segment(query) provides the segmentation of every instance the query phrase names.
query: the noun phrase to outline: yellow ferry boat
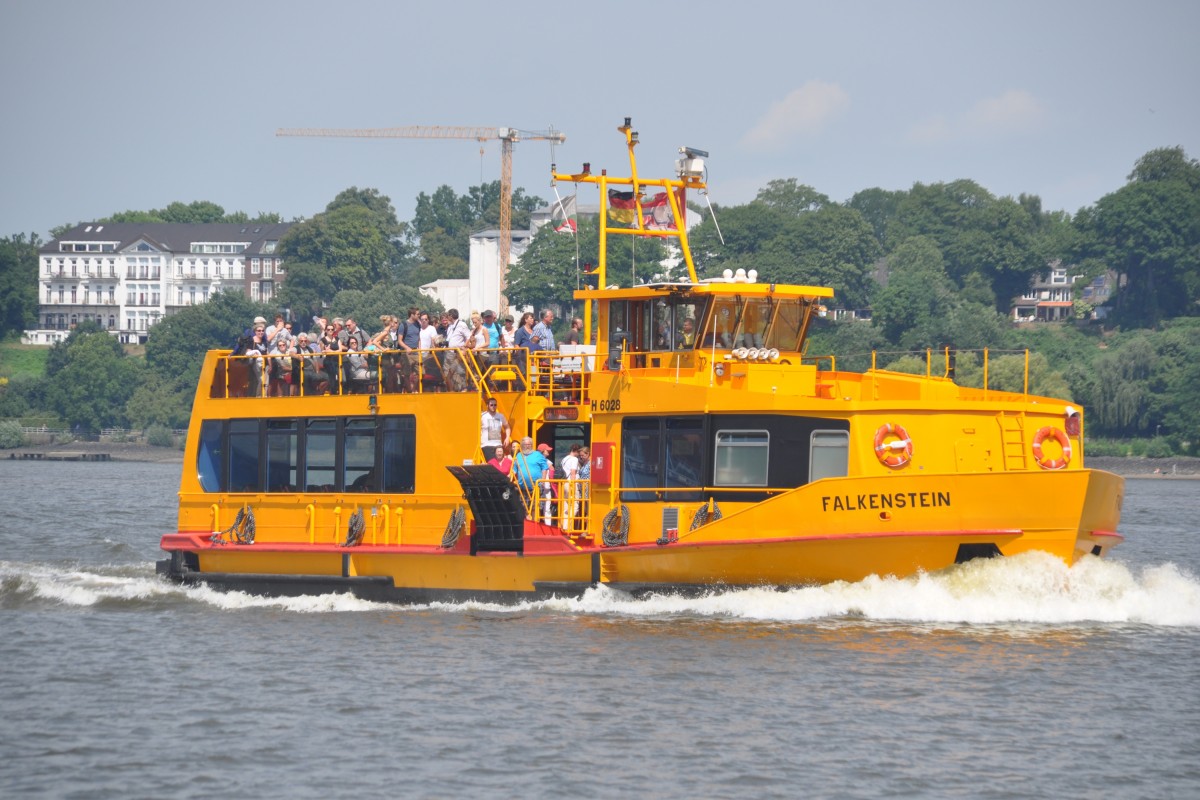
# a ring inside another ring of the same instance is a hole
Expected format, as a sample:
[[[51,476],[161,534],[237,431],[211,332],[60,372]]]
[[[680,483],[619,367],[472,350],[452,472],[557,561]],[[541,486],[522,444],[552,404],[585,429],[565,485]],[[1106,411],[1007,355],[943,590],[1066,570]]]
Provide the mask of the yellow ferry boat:
[[[256,358],[214,350],[206,355],[189,429],[179,499],[178,530],[163,536],[159,572],[177,581],[266,594],[350,592],[368,599],[409,602],[449,599],[511,600],[576,595],[597,584],[637,592],[756,586],[781,587],[937,570],[975,558],[1044,550],[1070,563],[1082,556],[1104,554],[1119,541],[1123,479],[1083,464],[1083,410],[1062,399],[959,386],[945,375],[839,371],[833,358],[805,355],[806,335],[832,289],[762,282],[751,273],[699,280],[682,221],[687,191],[704,189],[703,153],[684,148],[673,179],[639,178],[634,152],[638,135],[623,124],[631,175],[555,174],[555,181],[597,185],[601,203],[598,287],[577,291],[597,343],[543,353],[510,350],[381,354],[365,379],[332,381],[326,388],[301,380],[297,396],[269,397],[253,378]],[[591,472],[587,479],[511,480],[481,461],[480,415],[492,397],[518,439],[524,435],[562,455],[572,443],[591,446]],[[690,280],[619,287],[605,282],[608,241],[623,235],[664,236],[676,245]],[[440,391],[438,369],[456,358],[470,391]],[[621,229],[607,221],[610,191],[634,221]]]

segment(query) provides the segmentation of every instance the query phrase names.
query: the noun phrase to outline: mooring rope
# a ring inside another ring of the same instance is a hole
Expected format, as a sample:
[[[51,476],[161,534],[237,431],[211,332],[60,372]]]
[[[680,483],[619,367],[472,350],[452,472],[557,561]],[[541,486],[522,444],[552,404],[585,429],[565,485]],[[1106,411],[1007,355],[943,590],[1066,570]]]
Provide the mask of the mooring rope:
[[[603,519],[602,526],[602,542],[607,547],[614,547],[627,545],[630,525],[629,518],[629,508],[622,503],[621,506],[610,509]]]
[[[349,518],[347,532],[347,537],[342,547],[353,547],[358,546],[362,542],[365,532],[365,521],[361,508],[357,508]]]
[[[462,506],[458,506],[452,511],[443,535],[441,546],[445,549],[449,549],[454,547],[465,525],[466,515],[465,510]]]
[[[256,530],[255,520],[252,509],[247,505],[238,510],[234,523],[228,528],[223,531],[212,534],[210,541],[215,544],[222,544],[233,543],[249,545],[254,543]]]

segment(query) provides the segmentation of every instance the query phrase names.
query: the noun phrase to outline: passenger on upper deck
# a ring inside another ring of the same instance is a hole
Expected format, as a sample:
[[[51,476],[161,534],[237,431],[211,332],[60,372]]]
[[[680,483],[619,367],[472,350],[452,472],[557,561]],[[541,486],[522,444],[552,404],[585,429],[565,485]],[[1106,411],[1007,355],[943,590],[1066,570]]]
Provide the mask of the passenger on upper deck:
[[[399,366],[400,387],[402,391],[416,391],[421,372],[420,359],[418,351],[421,347],[421,338],[422,326],[419,309],[415,307],[409,307],[407,319],[400,323],[399,329],[400,337],[400,348],[405,351],[404,357],[400,359]]]
[[[510,315],[506,315],[502,321],[502,327],[500,330],[500,346],[506,349],[510,349],[517,346],[515,340],[517,331],[514,327],[514,318]]]
[[[448,390],[453,391],[467,391],[468,385],[465,367],[462,360],[465,356],[463,352],[468,346],[468,339],[470,332],[467,324],[460,319],[458,310],[452,308],[447,311],[450,321],[446,334],[446,346],[448,350],[446,354],[444,367],[447,375]]]
[[[541,351],[553,351],[557,350],[552,327],[554,312],[548,308],[541,312],[541,320],[532,328],[531,340],[533,344],[529,349]]]
[[[253,326],[243,336],[238,339],[233,352],[233,356],[248,356],[244,361],[247,365],[247,396],[258,396],[262,394],[262,377],[263,371],[262,356],[266,354],[268,348],[265,335],[265,319],[260,316],[255,318]]]
[[[301,331],[297,336],[292,368],[292,395],[302,392],[305,397],[315,394],[318,381],[316,346],[309,341],[309,333]]]
[[[359,342],[360,347],[368,340],[369,336],[367,331],[360,329],[355,319],[351,318],[347,318],[345,322],[345,328],[338,333],[339,340],[342,344],[344,349],[347,349],[347,341],[350,337],[354,337]]]
[[[568,331],[564,336],[561,344],[574,345],[582,344],[582,332],[583,320],[579,318],[573,318],[570,323],[570,327]]]

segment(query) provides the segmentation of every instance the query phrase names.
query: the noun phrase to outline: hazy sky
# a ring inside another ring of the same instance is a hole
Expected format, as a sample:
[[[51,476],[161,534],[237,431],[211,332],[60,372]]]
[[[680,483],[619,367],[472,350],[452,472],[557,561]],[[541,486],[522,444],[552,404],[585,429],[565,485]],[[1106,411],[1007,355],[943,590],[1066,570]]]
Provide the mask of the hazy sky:
[[[457,192],[500,177],[499,144],[452,140],[276,138],[277,127],[508,126],[531,131],[555,127],[568,136],[554,157],[565,172],[587,161],[616,175],[629,171],[617,127],[629,115],[640,134],[639,171],[654,176],[668,174],[681,144],[708,150],[711,199],[726,205],[747,202],[771,178],[795,178],[840,201],[865,188],[908,189],[912,184],[972,178],[996,195],[1038,194],[1046,208],[1075,211],[1123,185],[1137,158],[1155,147],[1182,145],[1192,159],[1200,156],[1200,3],[1192,0],[985,2],[653,2],[530,3],[271,0],[176,2],[172,0],[0,0],[0,236],[95,219],[121,210],[161,208],[173,201],[211,200],[230,210],[311,217],[347,186],[375,187],[391,198],[401,219],[410,219],[417,194],[449,183]],[[514,184],[549,200],[551,149],[544,141],[516,144]]]

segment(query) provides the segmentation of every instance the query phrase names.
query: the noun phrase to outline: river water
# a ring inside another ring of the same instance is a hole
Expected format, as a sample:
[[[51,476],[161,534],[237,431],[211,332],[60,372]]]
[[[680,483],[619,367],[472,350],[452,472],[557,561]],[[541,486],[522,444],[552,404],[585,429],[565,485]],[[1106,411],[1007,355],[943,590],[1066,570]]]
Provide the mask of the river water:
[[[0,796],[72,798],[566,797],[1198,797],[1200,790],[1200,484],[1195,481],[1129,480],[1122,529],[1128,540],[1107,561],[1089,559],[1071,568],[1037,555],[970,563],[942,574],[786,591],[737,591],[696,599],[633,599],[598,589],[577,600],[502,607],[479,605],[387,606],[336,596],[274,600],[169,586],[154,575],[158,536],[174,526],[178,465],[0,461],[6,503],[0,515]]]

